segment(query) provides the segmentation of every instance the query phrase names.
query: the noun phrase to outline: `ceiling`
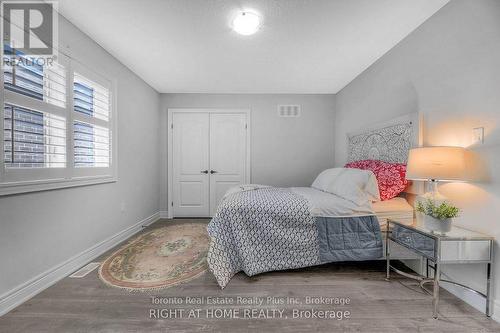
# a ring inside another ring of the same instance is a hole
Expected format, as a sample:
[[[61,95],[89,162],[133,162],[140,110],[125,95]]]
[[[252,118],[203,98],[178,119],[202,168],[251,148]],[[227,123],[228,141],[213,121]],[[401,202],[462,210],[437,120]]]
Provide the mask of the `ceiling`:
[[[450,0],[252,0],[248,1],[218,0],[59,0],[59,12],[159,92],[170,93],[336,93],[393,47]],[[230,23],[236,11],[250,9],[258,12],[263,18],[263,27],[253,36],[240,36],[231,30]]]

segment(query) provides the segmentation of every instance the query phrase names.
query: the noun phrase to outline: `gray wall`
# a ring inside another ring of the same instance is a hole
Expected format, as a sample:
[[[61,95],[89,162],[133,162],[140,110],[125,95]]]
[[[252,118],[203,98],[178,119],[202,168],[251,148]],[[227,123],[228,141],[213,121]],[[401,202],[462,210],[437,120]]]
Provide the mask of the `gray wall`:
[[[334,160],[333,142],[334,138],[334,95],[285,95],[263,94],[162,94],[161,98],[162,120],[162,181],[161,211],[167,211],[167,108],[251,108],[251,182],[256,183],[279,186],[310,186],[316,175],[322,170],[333,166]],[[298,104],[302,106],[301,116],[297,118],[280,118],[277,114],[277,104]]]
[[[159,169],[160,163],[159,152],[159,94],[66,20],[61,19],[59,24],[61,43],[69,47],[72,55],[84,64],[105,76],[117,80],[118,104],[116,110],[118,114],[118,181],[114,183],[26,194],[4,197],[0,197],[0,296],[31,279],[134,224],[159,211]],[[126,210],[120,211],[122,203]]]
[[[442,186],[440,190],[463,210],[462,216],[456,220],[458,224],[491,234],[500,239],[500,144],[500,0],[481,0],[477,1],[455,0],[444,7],[339,93],[336,100],[336,155],[336,164],[340,166],[346,161],[345,133],[362,128],[372,123],[389,119],[396,116],[416,111],[421,112],[425,119],[425,131],[424,140],[426,145],[454,145],[468,147],[472,144],[472,131],[474,127],[484,126],[486,132],[485,145],[470,147],[487,168],[490,175],[484,182],[464,183],[450,183]],[[449,267],[445,273],[458,280],[466,282],[484,291],[484,266],[472,267],[456,267],[452,271]],[[495,297],[500,298],[500,256],[496,257]],[[500,308],[496,302],[497,314],[500,318]]]

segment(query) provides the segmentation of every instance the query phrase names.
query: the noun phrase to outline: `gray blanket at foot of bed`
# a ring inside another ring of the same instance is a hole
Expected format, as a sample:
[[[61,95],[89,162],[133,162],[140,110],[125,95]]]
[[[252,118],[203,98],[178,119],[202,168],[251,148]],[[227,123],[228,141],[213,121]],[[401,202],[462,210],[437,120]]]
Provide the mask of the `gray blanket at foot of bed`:
[[[320,260],[324,263],[328,262],[347,261],[376,260],[383,256],[383,249],[380,228],[377,218],[374,216],[364,216],[360,217],[339,217],[335,218],[329,217],[316,217],[316,225],[318,230],[319,252]]]
[[[263,188],[231,194],[222,201],[214,217],[208,225],[208,232],[211,238],[207,260],[210,269],[223,289],[235,273],[243,271],[250,276],[264,272],[305,267],[336,261],[367,260],[382,258],[382,242],[379,224],[376,217],[316,218],[310,214],[308,201],[302,196],[288,189],[280,188]]]

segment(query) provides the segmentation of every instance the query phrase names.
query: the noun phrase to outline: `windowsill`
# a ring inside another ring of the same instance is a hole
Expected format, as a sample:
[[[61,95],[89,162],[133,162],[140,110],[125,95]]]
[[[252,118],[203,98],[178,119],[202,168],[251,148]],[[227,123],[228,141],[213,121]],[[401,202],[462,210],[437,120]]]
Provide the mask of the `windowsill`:
[[[66,179],[37,181],[17,183],[8,183],[0,184],[0,197],[17,194],[45,191],[68,188],[92,185],[111,183],[117,181],[117,177],[113,176],[93,176],[91,177],[84,177],[70,180]]]

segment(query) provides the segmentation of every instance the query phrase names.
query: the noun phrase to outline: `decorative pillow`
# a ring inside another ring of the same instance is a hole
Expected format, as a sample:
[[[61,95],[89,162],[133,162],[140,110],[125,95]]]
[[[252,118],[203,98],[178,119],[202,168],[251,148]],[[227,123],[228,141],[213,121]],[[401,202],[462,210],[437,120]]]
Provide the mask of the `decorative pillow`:
[[[379,192],[376,177],[370,170],[362,170],[342,168],[334,168],[325,170],[319,174],[311,186],[316,189],[336,195],[352,202],[360,206],[366,204],[366,202],[376,201],[380,200]]]
[[[406,172],[406,165],[399,163],[391,163],[378,160],[363,160],[361,161],[351,162],[345,165],[346,168],[352,168],[366,170],[371,170],[376,176],[380,193],[381,200],[383,201],[391,199],[397,196],[406,189],[409,183],[405,178]]]

